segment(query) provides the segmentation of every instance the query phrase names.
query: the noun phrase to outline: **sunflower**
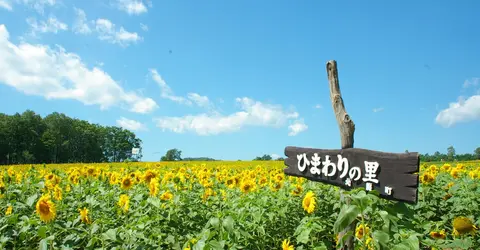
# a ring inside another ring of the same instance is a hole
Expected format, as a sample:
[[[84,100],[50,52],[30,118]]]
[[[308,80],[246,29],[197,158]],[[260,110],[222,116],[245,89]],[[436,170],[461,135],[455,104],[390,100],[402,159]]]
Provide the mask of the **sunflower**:
[[[124,177],[121,182],[121,187],[122,189],[127,190],[131,188],[132,188],[133,184],[132,180],[128,175]]]
[[[454,169],[452,169],[450,173],[452,177],[456,179],[460,177],[460,170],[456,168]]]
[[[280,182],[274,181],[270,183],[270,188],[272,191],[276,191],[280,190],[283,186],[283,182]]]
[[[118,173],[112,173],[110,177],[109,182],[111,185],[114,185],[118,183]]]
[[[268,184],[268,180],[265,176],[261,178],[260,177],[259,184],[259,185],[263,187],[264,186],[267,184]]]
[[[143,178],[146,183],[150,183],[151,179],[158,177],[156,176],[158,175],[154,172],[150,170],[147,170],[143,176]]]
[[[88,209],[84,207],[83,209],[79,209],[79,212],[81,217],[81,221],[87,224],[90,224],[91,222],[88,216],[89,211]]]
[[[56,216],[56,209],[55,204],[51,201],[50,194],[45,194],[37,201],[36,206],[36,211],[42,221],[47,222],[52,221]]]
[[[126,212],[129,210],[129,199],[128,195],[124,194],[120,195],[119,199],[118,204],[123,211]]]
[[[167,191],[163,193],[160,197],[161,200],[169,200],[173,198],[173,194],[169,191]]]
[[[285,239],[282,243],[282,250],[294,250],[294,246],[292,245],[290,245],[290,241]]]
[[[211,188],[209,188],[205,190],[203,195],[202,198],[204,202],[211,196],[216,196],[216,192]]]
[[[149,183],[149,188],[151,197],[152,196],[156,196],[158,194],[159,190],[159,184],[157,178],[152,178]]]
[[[420,178],[421,183],[425,184],[429,184],[433,182],[435,179],[434,175],[428,172],[426,172],[422,174]]]
[[[86,172],[87,172],[88,177],[89,176],[93,176],[95,173],[96,172],[94,167],[89,167]]]
[[[255,191],[256,185],[252,180],[248,179],[241,182],[240,188],[243,193],[246,193]]]
[[[437,239],[445,239],[446,237],[445,230],[442,230],[438,232],[434,231],[430,232],[430,234],[429,234],[432,238]]]
[[[280,182],[284,180],[285,177],[284,174],[276,174],[278,175],[274,175],[276,176],[274,177],[276,181]]]
[[[6,216],[12,214],[13,210],[13,207],[10,205],[9,205],[6,210],[5,214]]]
[[[462,235],[468,233],[475,233],[475,232],[478,228],[474,225],[470,219],[466,217],[458,217],[453,220],[453,225],[454,231],[452,232],[456,235]]]
[[[297,196],[295,195],[300,195],[302,193],[303,189],[303,187],[301,185],[297,184],[296,183],[295,188],[296,189],[292,190],[291,194]]]
[[[57,185],[55,185],[54,190],[54,199],[59,201],[62,200],[62,191],[61,187],[60,187]]]
[[[234,178],[231,178],[227,179],[226,183],[227,187],[231,189],[234,188],[236,183]]]
[[[313,212],[315,208],[316,202],[314,194],[312,191],[308,191],[305,196],[302,202],[302,205],[305,211],[306,211],[310,214],[313,213]]]
[[[361,225],[357,226],[355,233],[355,236],[359,239],[361,239],[365,236],[363,235],[368,235],[368,234],[370,230],[370,228],[369,227],[365,225],[365,227],[363,224],[359,224]]]

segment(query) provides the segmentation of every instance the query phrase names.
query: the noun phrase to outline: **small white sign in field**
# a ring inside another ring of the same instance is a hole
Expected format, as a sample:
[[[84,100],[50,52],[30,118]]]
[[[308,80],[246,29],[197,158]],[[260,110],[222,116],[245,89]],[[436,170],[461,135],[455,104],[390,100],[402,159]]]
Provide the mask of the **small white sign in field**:
[[[139,154],[139,150],[141,149],[137,148],[132,148],[132,154],[137,155],[135,154]]]

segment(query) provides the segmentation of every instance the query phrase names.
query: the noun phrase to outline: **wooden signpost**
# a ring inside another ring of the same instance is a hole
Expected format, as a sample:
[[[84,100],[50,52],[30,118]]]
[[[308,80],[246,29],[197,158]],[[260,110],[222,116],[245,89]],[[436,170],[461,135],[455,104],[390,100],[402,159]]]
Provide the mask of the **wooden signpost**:
[[[307,178],[307,179],[334,185],[348,190],[352,188],[364,187],[368,191],[377,190],[382,198],[410,203],[416,203],[417,199],[418,175],[414,174],[419,168],[419,158],[417,153],[405,153],[401,154],[393,153],[387,153],[363,149],[353,148],[334,150],[315,149],[311,148],[286,147],[285,153],[288,158],[284,161],[288,167],[283,171],[288,175]]]
[[[339,128],[341,137],[341,149],[321,149],[293,147],[289,146],[285,148],[285,166],[284,173],[288,175],[306,178],[310,180],[338,186],[346,190],[354,188],[363,187],[368,191],[375,190],[379,192],[380,196],[385,199],[415,204],[418,200],[418,194],[420,157],[418,153],[389,153],[363,149],[353,148],[355,125],[346,112],[340,90],[336,61],[327,61],[327,71],[332,105]],[[349,236],[345,242],[345,249],[353,249],[353,237]],[[348,231],[354,230],[355,225],[351,225],[339,235],[340,239]],[[341,199],[346,203],[351,202],[342,195]]]

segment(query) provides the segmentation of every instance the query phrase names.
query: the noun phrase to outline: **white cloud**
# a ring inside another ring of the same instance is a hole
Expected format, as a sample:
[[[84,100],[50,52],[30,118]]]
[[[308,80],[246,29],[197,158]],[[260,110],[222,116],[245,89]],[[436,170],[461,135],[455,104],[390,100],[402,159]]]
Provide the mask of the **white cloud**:
[[[152,79],[159,85],[161,92],[161,97],[181,104],[190,105],[195,104],[200,107],[205,108],[213,108],[213,104],[207,96],[203,96],[196,93],[188,93],[187,98],[180,96],[175,95],[173,91],[169,85],[165,81],[161,76],[156,69],[149,69]]]
[[[320,109],[323,107],[319,104],[318,104],[314,106],[314,108],[319,109]]]
[[[475,87],[479,85],[480,83],[480,78],[473,78],[465,80],[464,85],[463,83],[463,88],[467,88],[471,86]]]
[[[304,120],[296,120],[294,123],[288,126],[289,131],[288,135],[290,136],[294,136],[308,129],[308,126],[302,121]]]
[[[148,26],[142,23],[140,23],[140,26],[143,31],[148,31],[149,30]]]
[[[265,104],[245,97],[243,98],[237,98],[236,102],[240,105],[241,111],[228,115],[222,115],[218,113],[210,114],[189,115],[181,117],[167,117],[155,118],[156,125],[164,131],[167,130],[177,133],[192,132],[201,135],[214,135],[237,131],[246,126],[279,127],[284,125],[289,119],[295,119],[299,116],[297,112],[290,112],[283,110],[281,106],[277,105]],[[306,125],[297,121],[290,130],[295,131],[291,134],[294,135],[306,129]]]
[[[35,9],[38,13],[43,14],[44,14],[44,11],[45,7],[51,7],[56,5],[57,3],[58,5],[58,1],[54,0],[17,0],[17,2],[21,3],[31,8]]]
[[[0,8],[7,9],[5,10],[11,11],[13,10],[12,5],[8,0],[0,0]]]
[[[139,15],[147,12],[148,10],[144,3],[140,0],[117,0],[117,6],[120,10],[124,11],[130,15]]]
[[[435,122],[440,125],[444,127],[450,127],[458,123],[464,123],[476,120],[480,120],[480,94],[478,95],[474,95],[465,100],[461,96],[458,101],[459,102],[454,102],[450,103],[448,108],[440,111],[436,117]]]
[[[34,45],[26,43],[14,44],[9,41],[9,34],[5,25],[0,24],[0,76],[0,82],[10,86],[28,95],[42,96],[48,99],[71,99],[79,101],[86,105],[99,105],[102,110],[114,106],[121,106],[137,113],[148,113],[159,106],[150,98],[145,98],[131,92],[127,92],[112,79],[107,73],[96,67],[90,69],[83,63],[78,55],[66,52],[64,48],[57,45],[55,49],[42,45]]]
[[[121,117],[120,119],[116,120],[116,124],[121,127],[128,130],[136,131],[147,130],[146,126],[143,124],[137,121],[125,118],[126,117]]]
[[[107,41],[113,44],[117,44],[123,47],[130,45],[131,43],[135,43],[144,39],[135,32],[128,32],[121,26],[119,30],[115,30],[115,25],[110,20],[106,19],[97,19],[95,23],[95,30],[98,32],[98,39]]]
[[[200,107],[207,108],[211,108],[213,105],[207,96],[202,96],[196,93],[188,93],[188,98]]]
[[[68,25],[60,21],[56,18],[52,16],[52,17],[47,18],[49,19],[45,22],[46,21],[37,22],[36,18],[32,18],[32,17],[26,19],[27,24],[30,26],[31,30],[31,34],[34,35],[38,32],[41,33],[57,33],[60,31],[64,31],[68,29]]]
[[[269,155],[273,158],[271,159],[276,159],[280,158],[280,155],[273,153]]]
[[[22,4],[37,11],[38,13],[43,15],[45,7],[50,7],[55,6],[59,2],[55,0],[15,0],[16,3],[21,4]],[[2,8],[11,11],[13,10],[13,4],[14,0],[0,0],[0,8]]]
[[[173,92],[173,90],[167,84],[161,76],[156,69],[150,69],[150,71],[152,78],[159,86],[161,90],[161,97],[165,99],[168,99],[175,102],[183,104],[192,105],[191,101],[185,98],[180,96],[176,96]]]
[[[87,20],[86,13],[81,9],[79,9],[75,8],[76,19],[74,23],[72,28],[75,34],[88,34],[92,32],[91,28],[90,28]]]
[[[378,112],[384,111],[384,108],[381,107],[379,108],[375,108],[374,107],[373,112],[377,113],[375,112]]]

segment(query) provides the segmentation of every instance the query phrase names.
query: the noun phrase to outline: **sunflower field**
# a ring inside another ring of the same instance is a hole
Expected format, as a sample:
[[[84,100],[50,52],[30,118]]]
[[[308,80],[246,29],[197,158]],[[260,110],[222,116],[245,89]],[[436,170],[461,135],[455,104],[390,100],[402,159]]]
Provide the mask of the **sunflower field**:
[[[358,189],[347,192],[335,187],[283,174],[284,163],[280,161],[255,161],[251,162],[180,162],[40,165],[20,165],[0,167],[0,249],[250,249],[334,249],[345,241],[337,237],[338,233],[354,222],[356,228],[346,236],[353,236],[356,249],[480,249],[480,237],[476,230],[480,223],[480,162],[422,163],[420,174],[419,202],[414,205],[380,199],[376,193]],[[341,193],[349,198],[349,203],[340,202]]]

